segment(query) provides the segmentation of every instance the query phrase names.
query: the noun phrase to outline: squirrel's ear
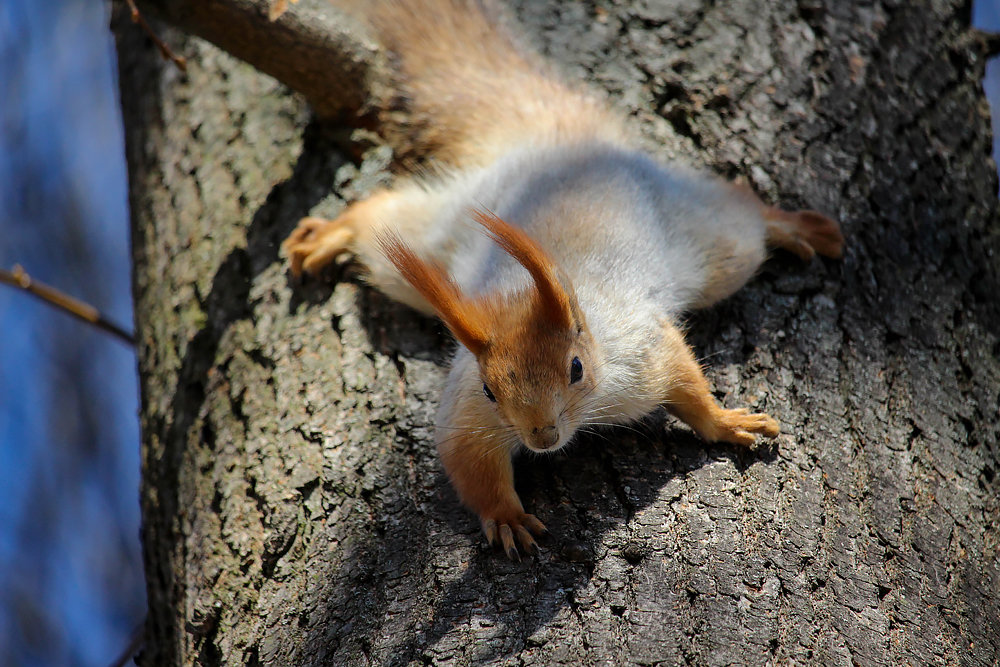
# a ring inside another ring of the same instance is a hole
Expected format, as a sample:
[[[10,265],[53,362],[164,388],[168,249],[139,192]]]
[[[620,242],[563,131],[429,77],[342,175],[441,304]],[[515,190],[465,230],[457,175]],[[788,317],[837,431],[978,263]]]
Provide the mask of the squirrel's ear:
[[[491,212],[475,209],[472,214],[476,221],[485,228],[489,236],[509,254],[530,272],[537,289],[544,317],[554,325],[569,328],[573,327],[574,319],[570,297],[558,279],[555,264],[544,250],[522,230],[506,222]]]
[[[394,233],[379,234],[377,241],[382,252],[397,269],[406,281],[416,289],[430,304],[462,345],[478,357],[488,345],[488,327],[481,311],[463,297],[459,289],[439,264],[424,262]]]

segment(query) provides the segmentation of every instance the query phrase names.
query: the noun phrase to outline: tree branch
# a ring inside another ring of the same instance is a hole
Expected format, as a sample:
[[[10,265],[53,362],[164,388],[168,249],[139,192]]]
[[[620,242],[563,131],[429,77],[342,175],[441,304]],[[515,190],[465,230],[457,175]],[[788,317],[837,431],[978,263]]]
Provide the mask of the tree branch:
[[[138,4],[145,10],[192,34],[202,37],[277,79],[305,96],[320,116],[326,118],[363,117],[372,109],[379,109],[390,94],[386,65],[376,43],[355,20],[323,0],[305,0],[288,6],[272,21],[269,0],[139,0]]]

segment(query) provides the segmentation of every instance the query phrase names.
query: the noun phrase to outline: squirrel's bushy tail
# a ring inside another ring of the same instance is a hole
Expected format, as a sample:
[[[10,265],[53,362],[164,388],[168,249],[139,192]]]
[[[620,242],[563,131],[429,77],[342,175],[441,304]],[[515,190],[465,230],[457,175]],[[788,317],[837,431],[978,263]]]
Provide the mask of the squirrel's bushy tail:
[[[411,143],[415,149],[456,165],[482,164],[494,158],[512,144],[564,142],[596,138],[619,139],[623,134],[616,116],[607,111],[605,103],[588,92],[566,86],[541,57],[519,37],[502,8],[485,0],[344,0],[340,3],[370,27],[375,37],[388,52],[399,95],[392,109],[379,110],[382,126],[398,127],[400,117],[407,119]]]

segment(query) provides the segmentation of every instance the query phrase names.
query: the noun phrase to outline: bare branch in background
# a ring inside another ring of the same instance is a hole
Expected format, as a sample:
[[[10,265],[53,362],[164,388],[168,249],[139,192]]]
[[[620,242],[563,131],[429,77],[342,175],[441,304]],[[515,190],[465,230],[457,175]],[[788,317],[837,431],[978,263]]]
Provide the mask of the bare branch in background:
[[[34,280],[28,275],[20,265],[15,265],[11,272],[0,268],[0,282],[19,288],[37,297],[45,302],[103,330],[114,335],[131,346],[135,344],[133,335],[109,320],[94,307],[64,293],[57,289]]]
[[[157,46],[161,54],[164,58],[172,61],[182,71],[187,72],[187,67],[186,58],[176,55],[164,41],[158,37],[142,16],[138,8],[135,4],[134,0],[126,0],[131,12],[131,18],[133,22],[141,26]]]

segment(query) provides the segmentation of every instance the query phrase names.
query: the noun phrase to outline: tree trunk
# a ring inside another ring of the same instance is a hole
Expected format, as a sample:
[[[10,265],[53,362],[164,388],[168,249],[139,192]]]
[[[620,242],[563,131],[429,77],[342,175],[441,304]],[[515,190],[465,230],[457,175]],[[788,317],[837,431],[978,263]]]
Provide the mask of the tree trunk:
[[[540,3],[521,0],[515,11],[532,40],[573,77],[587,77],[634,117],[652,154],[744,178],[772,204],[819,209],[841,219],[848,241],[844,261],[799,262],[777,255],[747,289],[690,322],[690,337],[723,404],[766,410],[784,425],[775,446],[758,452],[704,443],[664,415],[580,439],[563,455],[517,460],[518,492],[551,531],[539,557],[514,564],[484,545],[476,519],[460,507],[433,453],[433,419],[451,344],[440,326],[366,288],[344,271],[331,282],[292,283],[278,244],[307,213],[329,216],[388,177],[389,149],[363,137],[356,154],[345,158],[339,133],[313,119],[305,98],[207,42],[161,26],[157,32],[189,60],[186,75],[164,61],[119,5],[115,17],[130,179],[143,437],[143,536],[150,608],[142,664],[390,665],[555,664],[996,664],[1000,649],[1000,414],[1000,234],[988,110],[979,85],[989,40],[971,31],[965,1],[825,0]],[[310,60],[328,48],[330,68],[294,76],[296,34],[323,3],[303,0],[274,24],[261,23],[263,0],[216,0],[194,4],[251,18],[206,21],[177,3],[149,2],[181,8],[167,18],[218,42],[299,90],[326,114],[364,111],[365,90],[381,86],[377,48],[349,29],[320,43]],[[392,149],[405,151],[405,136],[387,131]],[[316,29],[341,30],[335,19]]]

